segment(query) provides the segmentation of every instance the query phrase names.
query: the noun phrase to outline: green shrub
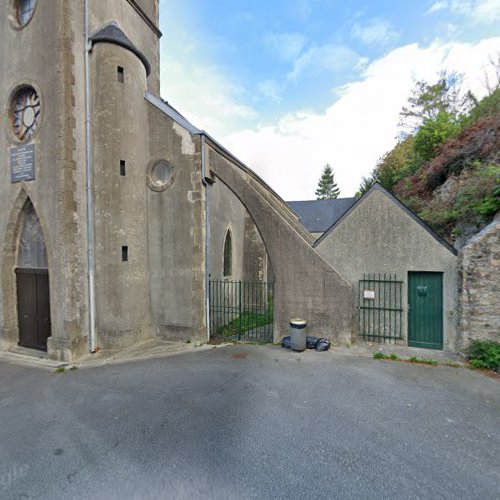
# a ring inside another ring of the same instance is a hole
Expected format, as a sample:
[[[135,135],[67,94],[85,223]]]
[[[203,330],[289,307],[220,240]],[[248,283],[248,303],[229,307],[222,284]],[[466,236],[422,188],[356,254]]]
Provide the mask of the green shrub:
[[[467,358],[473,367],[493,370],[499,373],[500,369],[500,343],[498,342],[487,340],[485,341],[473,340],[467,350]]]
[[[439,363],[435,360],[431,359],[421,359],[415,356],[413,356],[407,360],[409,361],[407,362],[419,364],[424,364],[432,366],[437,366],[438,364]]]
[[[395,361],[399,360],[399,357],[395,354],[388,355],[384,353],[380,352],[376,352],[378,353],[374,353],[373,356],[374,359],[389,360]]]
[[[441,111],[433,118],[425,120],[419,129],[415,136],[413,144],[413,152],[416,158],[420,160],[422,164],[429,161],[435,157],[440,146],[449,138],[458,134],[462,127],[457,118],[451,113],[445,111]]]
[[[493,115],[500,112],[500,86],[497,86],[497,88],[479,102],[471,112],[471,119],[473,122],[477,121],[482,118]]]

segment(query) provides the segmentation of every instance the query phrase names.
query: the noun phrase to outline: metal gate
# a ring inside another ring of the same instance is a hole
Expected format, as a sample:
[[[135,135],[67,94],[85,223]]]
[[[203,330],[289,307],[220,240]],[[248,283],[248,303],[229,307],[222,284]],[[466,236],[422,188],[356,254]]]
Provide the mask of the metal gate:
[[[376,274],[364,274],[363,279],[359,281],[358,292],[359,328],[359,334],[366,340],[373,340],[381,342],[402,340],[402,288],[403,282],[398,280],[396,275]]]
[[[214,281],[210,280],[210,305],[209,309],[210,315],[210,339],[228,341],[236,340],[241,341],[272,343],[273,339],[273,304],[274,282],[226,281]]]

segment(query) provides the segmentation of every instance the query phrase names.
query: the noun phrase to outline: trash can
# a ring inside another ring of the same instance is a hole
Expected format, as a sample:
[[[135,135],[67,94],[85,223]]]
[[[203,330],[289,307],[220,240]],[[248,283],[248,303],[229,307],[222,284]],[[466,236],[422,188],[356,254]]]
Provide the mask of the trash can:
[[[290,346],[292,350],[300,352],[306,350],[307,326],[307,322],[304,320],[299,318],[290,320]]]

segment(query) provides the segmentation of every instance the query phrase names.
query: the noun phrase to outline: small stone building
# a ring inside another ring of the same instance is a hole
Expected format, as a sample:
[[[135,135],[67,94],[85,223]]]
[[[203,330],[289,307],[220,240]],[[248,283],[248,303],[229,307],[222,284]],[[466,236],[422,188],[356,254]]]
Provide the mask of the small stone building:
[[[456,325],[457,319],[457,252],[443,239],[396,198],[379,184],[375,185],[355,203],[315,242],[314,247],[325,260],[350,282],[352,289],[353,335],[371,341],[392,341],[416,347],[455,350],[457,341]]]

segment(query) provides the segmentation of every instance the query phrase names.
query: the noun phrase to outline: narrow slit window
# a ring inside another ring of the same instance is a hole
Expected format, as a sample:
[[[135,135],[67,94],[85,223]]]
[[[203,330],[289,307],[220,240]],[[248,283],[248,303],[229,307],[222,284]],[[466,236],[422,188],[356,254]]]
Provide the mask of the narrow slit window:
[[[123,83],[124,83],[124,68],[120,66],[118,66],[117,69],[117,76],[118,82]]]
[[[232,276],[232,241],[231,232],[232,231],[228,230],[226,236],[224,247],[224,254],[223,269],[224,277]]]
[[[123,160],[121,160],[120,163],[120,175],[123,177],[127,176],[126,175],[126,162]]]
[[[128,262],[129,258],[129,251],[128,246],[122,246],[122,262]]]

